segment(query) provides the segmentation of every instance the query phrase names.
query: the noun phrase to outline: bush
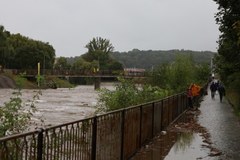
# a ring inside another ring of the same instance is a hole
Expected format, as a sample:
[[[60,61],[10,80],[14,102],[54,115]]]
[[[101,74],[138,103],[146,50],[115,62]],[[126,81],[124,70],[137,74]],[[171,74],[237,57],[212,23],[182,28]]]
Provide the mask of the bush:
[[[210,70],[209,66],[206,64],[194,64],[190,56],[188,56],[178,55],[173,63],[169,64],[164,64],[154,69],[148,81],[153,86],[158,86],[169,91],[169,93],[178,93],[186,90],[186,89],[191,83],[195,83],[201,85],[202,85],[207,82],[209,76]]]
[[[233,74],[229,76],[228,76],[227,80],[229,81],[226,82],[227,88],[227,96],[229,100],[232,104],[234,107],[236,111],[236,113],[237,111],[240,117],[240,73],[238,72],[237,72]]]
[[[13,97],[11,97],[9,102],[4,103],[4,105],[2,106],[0,106],[0,124],[1,122],[0,129],[0,137],[13,134],[20,133],[24,131],[32,124],[31,119],[32,115],[36,112],[36,108],[34,104],[36,99],[38,99],[41,93],[39,92],[37,92],[36,96],[35,94],[32,101],[28,101],[31,103],[25,104],[23,103],[21,98],[21,94],[20,90],[15,91],[17,92],[13,92]]]
[[[116,84],[116,89],[113,91],[104,88],[104,89],[99,90],[99,98],[98,102],[97,113],[100,113],[114,110],[124,108],[135,105],[155,100],[160,99],[167,96],[168,92],[165,90],[161,89],[158,87],[153,87],[149,85],[145,85],[141,87],[136,87],[134,83],[130,80],[119,78],[120,83]]]

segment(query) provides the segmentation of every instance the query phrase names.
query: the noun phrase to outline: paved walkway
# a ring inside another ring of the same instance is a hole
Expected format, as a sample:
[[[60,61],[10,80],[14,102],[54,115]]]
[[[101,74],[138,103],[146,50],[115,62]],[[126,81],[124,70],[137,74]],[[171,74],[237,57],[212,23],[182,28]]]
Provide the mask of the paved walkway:
[[[198,122],[201,126],[205,127],[210,134],[210,139],[213,144],[211,146],[217,149],[222,152],[222,155],[213,157],[209,156],[210,152],[210,148],[205,148],[202,146],[206,144],[203,137],[196,133],[185,135],[182,133],[168,133],[165,137],[161,138],[157,138],[149,145],[150,147],[146,146],[136,156],[131,159],[136,160],[157,160],[176,160],[180,159],[189,160],[201,160],[199,159],[208,160],[240,160],[240,126],[239,119],[234,115],[233,110],[231,106],[225,98],[221,104],[218,93],[213,100],[212,98],[211,100],[210,91],[209,91],[207,96],[204,97],[199,109],[200,109],[200,114],[198,117]]]
[[[211,140],[212,140],[214,146],[224,153],[220,157],[221,159],[240,160],[240,126],[239,119],[235,116],[233,112],[234,112],[232,107],[225,98],[224,98],[222,103],[221,104],[218,93],[215,97],[215,99],[211,99],[210,92],[211,91],[209,91],[207,96],[205,96],[202,103],[201,104],[201,108],[200,106],[201,113],[199,117],[199,123],[203,126],[207,128],[211,136]]]

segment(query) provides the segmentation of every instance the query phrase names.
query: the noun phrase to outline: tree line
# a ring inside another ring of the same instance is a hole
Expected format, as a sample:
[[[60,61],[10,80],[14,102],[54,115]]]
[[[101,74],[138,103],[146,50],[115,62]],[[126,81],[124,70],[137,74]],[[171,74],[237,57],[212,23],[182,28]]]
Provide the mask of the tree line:
[[[238,0],[232,0],[228,1],[224,0],[213,0],[219,5],[218,10],[219,10],[217,14],[216,15],[216,21],[218,25],[219,23],[219,29],[221,33],[219,37],[218,44],[219,44],[218,55],[216,55],[215,60],[217,70],[216,70],[224,81],[227,82],[233,78],[234,80],[233,76],[239,80],[240,74],[240,1]]]
[[[133,50],[126,52],[113,52],[112,55],[114,58],[124,65],[124,67],[129,68],[137,68],[152,69],[162,64],[173,63],[178,55],[189,56],[193,61],[193,62],[197,64],[206,63],[210,64],[211,58],[216,54],[215,52],[207,51],[202,51],[180,50],[169,50],[165,51],[161,50],[143,50],[133,49]]]
[[[14,69],[36,69],[36,65],[39,61],[44,69],[73,70],[84,70],[88,71],[99,70],[121,70],[124,68],[138,68],[151,69],[165,63],[169,63],[173,62],[178,54],[184,55],[188,55],[192,58],[195,63],[210,63],[211,58],[217,53],[209,51],[201,51],[179,50],[170,50],[166,51],[156,50],[145,50],[147,51],[135,49],[127,52],[122,52],[114,51],[114,47],[109,40],[99,37],[94,38],[85,46],[88,50],[87,52],[79,56],[73,57],[60,57],[56,58],[55,51],[53,47],[48,43],[31,39],[20,34],[11,34],[9,31],[5,30],[4,26],[0,26],[0,65],[5,68]]]
[[[224,82],[228,89],[238,93],[238,95],[235,100],[239,102],[234,105],[237,105],[239,110],[240,110],[240,103],[239,99],[240,95],[240,1],[238,0],[214,0],[218,5],[218,12],[215,17],[220,30],[221,34],[219,37],[218,43],[219,45],[218,54],[215,56],[214,61],[216,65],[216,71],[220,76],[222,81]]]
[[[45,68],[52,68],[54,64],[55,58],[55,51],[53,47],[48,43],[31,39],[20,34],[11,34],[9,31],[5,30],[4,26],[0,26],[0,65],[5,68],[14,69],[35,69],[38,62],[39,62],[45,65]]]
[[[11,34],[9,31],[5,30],[4,26],[0,26],[0,63],[1,67],[11,69],[36,69],[39,61],[43,69],[48,69],[71,70],[69,69],[76,70],[96,71],[101,70],[122,70],[123,68],[121,63],[111,57],[110,55],[114,50],[113,46],[109,40],[99,37],[94,38],[85,46],[88,50],[87,53],[75,58],[72,63],[69,62],[67,57],[62,57],[56,58],[55,51],[53,47],[48,43],[32,39],[24,36],[20,34]]]
[[[113,58],[112,58],[111,54],[114,50],[114,49],[113,45],[109,42],[111,41],[100,37],[96,37],[91,40],[85,47],[89,50],[84,54],[80,56],[72,57],[59,57],[55,65],[56,70],[57,69],[70,69],[77,70],[94,71],[96,72],[102,70],[123,70],[123,68],[122,64]]]

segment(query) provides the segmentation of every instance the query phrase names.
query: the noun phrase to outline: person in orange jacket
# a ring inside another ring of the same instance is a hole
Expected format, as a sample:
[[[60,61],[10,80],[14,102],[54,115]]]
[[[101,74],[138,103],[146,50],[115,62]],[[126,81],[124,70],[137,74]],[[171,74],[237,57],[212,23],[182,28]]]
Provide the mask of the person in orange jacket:
[[[193,97],[195,96],[199,96],[200,94],[201,87],[195,84],[192,84],[191,87],[191,89]]]
[[[200,86],[195,84],[191,84],[190,87],[192,95],[193,99],[192,97],[193,101],[193,104],[197,105],[196,104],[198,101],[198,96],[200,95],[201,87]]]

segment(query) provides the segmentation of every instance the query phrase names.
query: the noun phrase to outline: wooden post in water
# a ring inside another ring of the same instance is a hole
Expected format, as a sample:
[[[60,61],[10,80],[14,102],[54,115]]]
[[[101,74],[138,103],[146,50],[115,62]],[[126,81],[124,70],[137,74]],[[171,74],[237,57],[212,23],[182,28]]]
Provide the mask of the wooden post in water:
[[[95,90],[100,89],[101,77],[95,77],[94,80],[94,88]]]

